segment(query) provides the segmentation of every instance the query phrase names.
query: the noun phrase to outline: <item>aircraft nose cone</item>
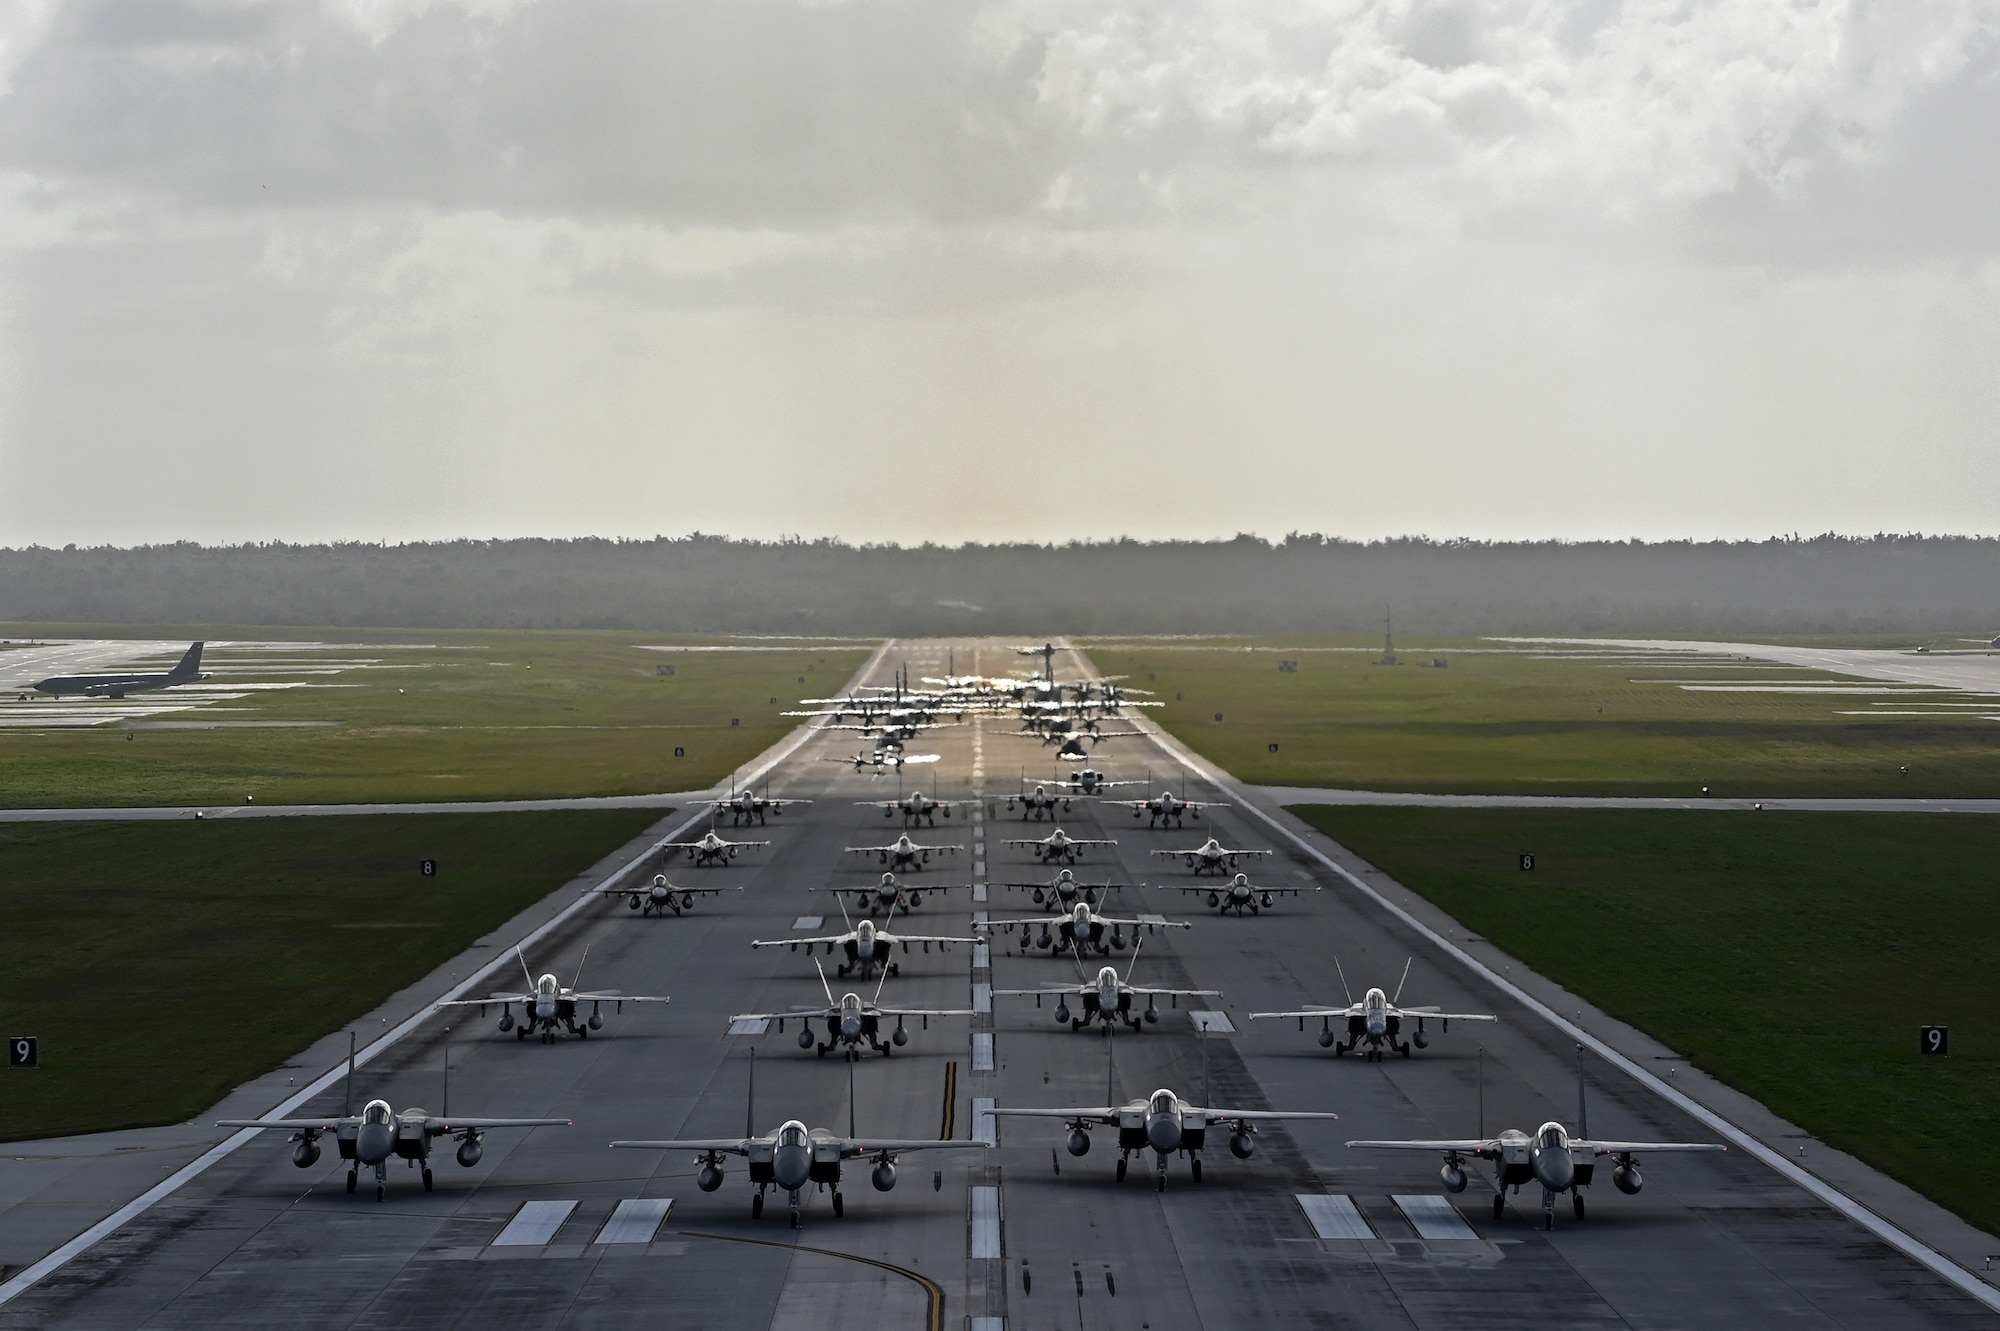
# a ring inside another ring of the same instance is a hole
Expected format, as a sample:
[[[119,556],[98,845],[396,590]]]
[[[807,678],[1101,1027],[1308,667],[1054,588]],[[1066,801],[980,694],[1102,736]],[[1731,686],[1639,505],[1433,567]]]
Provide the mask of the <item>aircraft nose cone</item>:
[[[1366,1025],[1366,1029],[1369,1036],[1378,1038],[1386,1035],[1386,1022],[1380,1018],[1369,1019]]]
[[[773,1171],[775,1180],[780,1187],[790,1190],[801,1188],[809,1181],[810,1169],[810,1153],[807,1148],[799,1146],[781,1146],[774,1152]]]
[[[1561,1191],[1571,1186],[1574,1181],[1574,1165],[1567,1150],[1549,1148],[1535,1150],[1533,1170],[1539,1183],[1553,1191]]]
[[[843,1037],[851,1040],[860,1038],[861,1032],[861,1022],[852,1019],[842,1021],[841,1028]]]
[[[1149,1143],[1158,1153],[1167,1154],[1180,1148],[1181,1128],[1179,1121],[1171,1115],[1154,1116],[1148,1123],[1146,1131]]]
[[[556,1015],[554,1001],[547,999],[537,999],[535,1007],[536,1017],[546,1019],[552,1018]]]
[[[381,1124],[363,1124],[357,1133],[356,1150],[358,1158],[364,1163],[375,1164],[387,1159],[392,1152],[395,1135],[392,1127]]]

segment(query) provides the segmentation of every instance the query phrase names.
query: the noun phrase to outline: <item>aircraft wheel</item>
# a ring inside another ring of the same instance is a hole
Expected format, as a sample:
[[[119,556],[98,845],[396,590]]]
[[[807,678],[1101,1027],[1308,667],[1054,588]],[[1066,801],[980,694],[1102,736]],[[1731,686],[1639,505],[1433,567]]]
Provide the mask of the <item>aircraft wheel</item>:
[[[1496,1193],[1493,1201],[1492,1218],[1497,1221],[1502,1219],[1504,1214],[1505,1200],[1504,1193]]]
[[[588,1026],[578,1028],[577,1032],[580,1038],[587,1040],[590,1034]]]
[[[790,1227],[795,1230],[801,1227],[802,1219],[800,1211],[794,1207],[790,1214]]]
[[[1164,1193],[1166,1185],[1166,1173],[1164,1168],[1157,1174],[1156,1185],[1156,1192]]]
[[[346,1189],[347,1193],[352,1194],[357,1191],[358,1181],[358,1174],[356,1170],[351,1169],[347,1174],[346,1183]]]
[[[1553,1216],[1553,1211],[1545,1212],[1544,1221],[1544,1231],[1551,1231],[1554,1225]]]
[[[1123,1182],[1125,1179],[1127,1171],[1127,1159],[1121,1158],[1116,1164],[1115,1175],[1116,1181]]]
[[[1201,1162],[1198,1158],[1191,1160],[1190,1164],[1191,1178],[1193,1182],[1200,1183],[1202,1178],[1202,1167]]]
[[[378,1203],[384,1201],[386,1196],[386,1187],[385,1183],[378,1181],[376,1188],[376,1196]]]
[[[1335,1057],[1344,1057],[1348,1051],[1348,1047],[1344,1042],[1336,1041],[1333,1047],[1333,1052]]]
[[[764,1205],[764,1196],[759,1193],[753,1196],[751,1207],[752,1220],[760,1218]]]
[[[434,1178],[432,1170],[427,1166],[422,1170],[422,1184],[425,1192],[429,1193],[434,1190]]]
[[[832,1195],[831,1203],[833,1215],[837,1218],[844,1218],[844,1196],[836,1190]]]
[[[1399,1046],[1399,1051],[1402,1057],[1407,1058],[1411,1057],[1412,1046],[1409,1042],[1405,1042]]]
[[[527,1033],[526,1025],[516,1027],[517,1041],[524,1040]]]
[[[1579,1222],[1586,1218],[1586,1202],[1580,1192],[1573,1196],[1573,1212],[1575,1217]]]

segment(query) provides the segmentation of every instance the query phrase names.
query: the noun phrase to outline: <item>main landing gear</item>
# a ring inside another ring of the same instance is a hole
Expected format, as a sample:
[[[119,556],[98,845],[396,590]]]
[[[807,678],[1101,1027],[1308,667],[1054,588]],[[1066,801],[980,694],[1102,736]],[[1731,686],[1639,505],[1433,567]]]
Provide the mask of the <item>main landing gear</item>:
[[[764,1191],[761,1186],[751,1201],[751,1214],[753,1219],[760,1219],[764,1206]]]
[[[428,1194],[434,1190],[434,1178],[432,1170],[426,1165],[422,1171],[421,1178],[424,1191]]]
[[[346,1190],[349,1195],[357,1192],[358,1180],[358,1168],[352,1168],[347,1172],[346,1183]]]

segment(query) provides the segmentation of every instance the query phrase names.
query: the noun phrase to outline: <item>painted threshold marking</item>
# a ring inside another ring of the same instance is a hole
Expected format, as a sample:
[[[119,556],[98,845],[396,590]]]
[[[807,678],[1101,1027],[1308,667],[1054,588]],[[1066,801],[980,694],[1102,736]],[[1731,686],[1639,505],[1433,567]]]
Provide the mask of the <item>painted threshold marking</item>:
[[[491,1246],[544,1246],[551,1240],[578,1204],[575,1200],[526,1201],[509,1223],[493,1241]]]
[[[976,1259],[997,1259],[1002,1256],[1000,1222],[999,1188],[992,1186],[978,1186],[971,1189],[971,1258]]]
[[[972,997],[973,1009],[975,1013],[988,1014],[992,1013],[992,995],[993,989],[990,983],[980,982],[972,985]]]
[[[996,1100],[992,1097],[975,1097],[972,1102],[973,1114],[973,1140],[983,1142],[991,1146],[997,1146],[996,1117],[993,1112]]]
[[[0,1304],[8,1303],[256,1138],[262,1129],[241,1129],[162,1181],[0,1285]],[[434,1006],[425,1006],[357,1053],[354,1066],[366,1066],[411,1035],[437,1014]],[[346,1064],[344,1059],[268,1111],[264,1117],[289,1117],[345,1077]],[[531,948],[585,909],[602,904],[599,892],[592,889],[516,942],[521,949]],[[440,996],[440,1001],[460,998],[489,983],[491,976],[513,960],[512,948],[498,955]],[[771,760],[745,776],[740,784],[753,785],[820,733],[816,730],[802,727],[781,743]],[[594,887],[611,886],[646,863],[655,855],[655,842]],[[661,840],[675,840],[703,819],[699,813],[674,826]],[[895,640],[886,640],[860,669],[865,672],[875,669]]]
[[[1295,1197],[1318,1237],[1323,1240],[1366,1240],[1376,1237],[1349,1196],[1342,1194],[1319,1195],[1300,1194]]]
[[[1199,1032],[1214,1034],[1236,1034],[1236,1030],[1226,1013],[1219,1010],[1192,1010],[1189,1014],[1194,1028]]]
[[[975,1316],[970,1319],[970,1331],[1005,1331],[1005,1317],[989,1316]]]
[[[1476,1240],[1480,1237],[1446,1198],[1433,1194],[1416,1195],[1392,1195],[1391,1199],[1403,1213],[1421,1238],[1427,1241],[1453,1241]]]
[[[972,963],[973,969],[990,969],[990,949],[987,943],[982,942],[974,945]]]
[[[622,1199],[593,1242],[599,1245],[624,1244],[648,1244],[652,1242],[656,1231],[672,1206],[672,1198]]]
[[[979,1032],[972,1035],[972,1061],[971,1070],[975,1072],[994,1072],[994,1035],[989,1032]]]
[[[2000,1312],[2000,1292],[1977,1276],[1778,1153],[1718,1113],[1671,1086],[1603,1040],[1570,1021],[1444,937],[1253,802],[1239,782],[1225,782],[1191,752],[1175,748],[1154,723],[1139,723],[1158,747],[1214,787],[1236,791],[1242,807],[1445,954],[1668,1102],[1825,1204],[1937,1274],[1987,1308]]]

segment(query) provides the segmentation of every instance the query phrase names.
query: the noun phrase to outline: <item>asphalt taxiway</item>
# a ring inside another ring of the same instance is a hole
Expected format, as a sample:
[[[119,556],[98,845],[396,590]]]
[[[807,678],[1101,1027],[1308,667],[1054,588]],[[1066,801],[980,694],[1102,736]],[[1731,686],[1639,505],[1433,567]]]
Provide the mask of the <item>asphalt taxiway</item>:
[[[385,1201],[347,1192],[335,1160],[295,1170],[282,1132],[244,1143],[0,1307],[0,1327],[940,1326],[1001,1327],[2000,1326],[2000,1314],[1751,1151],[1650,1159],[1640,1196],[1593,1189],[1589,1219],[1542,1230],[1539,1198],[1522,1195],[1495,1221],[1482,1180],[1440,1209],[1435,1158],[1349,1152],[1348,1138],[1468,1135],[1575,1118],[1577,1033],[1553,1019],[1554,993],[1406,901],[1379,874],[1282,836],[1244,802],[1167,831],[1081,799],[1058,819],[1071,833],[1117,837],[1117,847],[1086,853],[1079,874],[1150,886],[1109,893],[1108,909],[1195,921],[1117,959],[1142,984],[1219,989],[1232,1030],[1200,1036],[1185,1004],[1137,1034],[1072,1033],[1031,1001],[987,995],[1075,977],[1069,963],[995,944],[901,957],[884,1002],[978,1010],[916,1027],[904,1049],[852,1065],[797,1048],[796,1027],[728,1037],[729,1014],[824,1005],[820,979],[802,953],[750,949],[748,940],[818,932],[842,914],[826,888],[868,883],[881,867],[841,848],[892,837],[902,821],[856,803],[894,796],[898,783],[826,762],[851,736],[808,740],[774,772],[773,792],[816,801],[731,836],[775,842],[725,868],[662,867],[675,879],[746,886],[678,917],[642,918],[618,899],[544,903],[531,961],[566,974],[589,945],[587,983],[674,996],[663,1010],[626,1009],[589,1041],[519,1042],[477,1017],[450,1018],[451,1104],[460,1113],[570,1116],[575,1126],[494,1133],[475,1169],[440,1160],[435,1193],[397,1166]],[[994,1138],[995,1151],[907,1156],[894,1191],[878,1194],[851,1168],[843,1219],[817,1194],[794,1232],[779,1202],[753,1221],[740,1162],[717,1193],[699,1192],[688,1154],[608,1151],[612,1139],[741,1134],[753,1044],[758,1132],[788,1118],[877,1136]],[[985,1118],[984,1105],[1100,1105],[1166,1087],[1225,1106],[1339,1111],[1342,1121],[1267,1128],[1252,1160],[1211,1149],[1199,1185],[1177,1159],[1159,1193],[1144,1162],[1117,1184],[1108,1133],[1081,1159],[1064,1152],[1061,1124]],[[1028,879],[1040,866],[999,840],[1050,829],[1004,810],[1018,773],[1047,774],[1050,751],[990,720],[932,732],[912,746],[944,758],[908,778],[975,805],[912,836],[966,848],[914,877],[915,883]],[[1250,1024],[1249,1011],[1340,1001],[1335,955],[1351,984],[1390,986],[1414,956],[1403,1001],[1500,1014],[1498,1027],[1456,1028],[1410,1059],[1336,1059],[1288,1022]],[[1716,1141],[1700,1111],[1592,1054],[1589,1127],[1600,1137]],[[1316,888],[1250,918],[1218,918],[1181,865],[1148,855],[1214,834],[1231,846],[1275,848],[1252,879]],[[446,1018],[427,1018],[373,1060],[358,1078],[360,1095],[436,1107],[441,1092]],[[1018,660],[995,643],[903,643],[870,665],[880,681],[899,663],[1003,672]],[[962,934],[978,910],[998,919],[1029,908],[1024,894],[930,896],[902,925]],[[0,1234],[74,1201],[52,1174],[42,1188],[0,1188]],[[1127,778],[1161,766],[1151,739],[1108,740],[1092,764]],[[163,1130],[184,1152],[146,1163],[154,1179],[228,1134],[195,1125]],[[231,1098],[230,1115],[268,1109],[285,1095],[271,1080]],[[301,1081],[330,1068],[333,1038],[302,1061]],[[8,1276],[40,1254],[1,1238]],[[416,989],[380,1015],[383,1030],[420,1005]],[[486,964],[496,945],[454,962],[454,983]],[[315,1112],[340,1106],[338,1080],[312,1099]]]

